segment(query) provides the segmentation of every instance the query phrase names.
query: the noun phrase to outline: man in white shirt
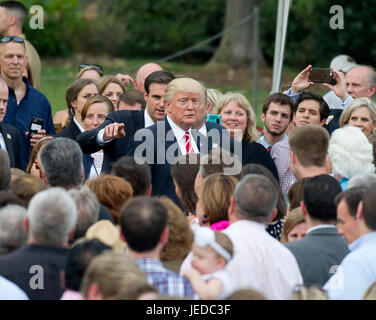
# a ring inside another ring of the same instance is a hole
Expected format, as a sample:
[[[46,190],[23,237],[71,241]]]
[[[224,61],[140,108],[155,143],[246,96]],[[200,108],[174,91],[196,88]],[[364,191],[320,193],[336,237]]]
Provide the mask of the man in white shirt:
[[[256,290],[268,299],[289,299],[294,287],[303,283],[302,277],[297,263],[293,255],[277,240],[269,235],[265,229],[265,224],[272,221],[277,212],[276,206],[278,194],[272,183],[266,177],[259,175],[247,175],[237,184],[229,209],[229,218],[231,225],[223,232],[229,236],[234,245],[234,255],[228,264],[226,269],[236,290],[245,288]]]

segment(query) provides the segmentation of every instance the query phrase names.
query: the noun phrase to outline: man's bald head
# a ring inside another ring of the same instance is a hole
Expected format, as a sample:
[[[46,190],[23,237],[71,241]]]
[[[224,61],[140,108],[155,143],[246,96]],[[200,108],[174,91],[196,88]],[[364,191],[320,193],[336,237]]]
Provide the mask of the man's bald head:
[[[163,70],[163,68],[159,65],[155,63],[148,63],[140,67],[137,73],[136,78],[137,87],[136,89],[142,92],[145,92],[144,84],[145,80],[149,74],[150,75],[153,72]]]
[[[370,66],[362,65],[352,68],[346,75],[346,82],[348,94],[355,98],[366,97],[371,98],[375,94],[376,90],[376,71]]]

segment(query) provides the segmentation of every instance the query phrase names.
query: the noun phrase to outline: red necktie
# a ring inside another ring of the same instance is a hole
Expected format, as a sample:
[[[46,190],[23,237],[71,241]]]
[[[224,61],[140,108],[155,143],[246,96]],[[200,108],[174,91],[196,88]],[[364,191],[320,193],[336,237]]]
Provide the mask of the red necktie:
[[[192,145],[191,146],[189,131],[186,131],[185,134],[185,145],[187,154],[191,153],[193,152]]]

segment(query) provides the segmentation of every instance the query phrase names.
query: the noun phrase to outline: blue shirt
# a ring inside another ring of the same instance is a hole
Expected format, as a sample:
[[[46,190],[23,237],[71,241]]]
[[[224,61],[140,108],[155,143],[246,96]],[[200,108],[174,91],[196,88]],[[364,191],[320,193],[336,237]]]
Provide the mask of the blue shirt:
[[[9,88],[9,96],[6,114],[3,121],[6,123],[15,127],[19,130],[21,141],[21,167],[24,171],[28,163],[32,147],[30,145],[29,140],[25,133],[29,131],[31,122],[33,116],[44,119],[44,123],[42,128],[46,130],[47,135],[55,135],[55,131],[52,119],[52,113],[50,104],[46,97],[40,92],[31,86],[28,80],[24,76],[23,79],[26,85],[26,90],[25,95],[18,104],[14,90],[15,89]]]
[[[376,232],[370,232],[356,239],[349,247],[351,252],[344,258],[336,272],[323,287],[328,293],[330,299],[335,300],[361,300],[365,292],[372,283],[376,281]]]
[[[165,268],[159,260],[152,258],[136,258],[135,260],[138,265],[142,271],[146,274],[148,282],[156,287],[161,295],[170,296],[180,297],[197,298],[197,294],[194,292],[189,280],[185,277],[179,275]]]

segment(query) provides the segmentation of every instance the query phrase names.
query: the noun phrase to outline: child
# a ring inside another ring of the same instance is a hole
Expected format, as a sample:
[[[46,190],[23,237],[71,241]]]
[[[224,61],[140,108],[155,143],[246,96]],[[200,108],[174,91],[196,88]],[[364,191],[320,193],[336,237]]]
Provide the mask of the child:
[[[232,293],[232,287],[231,282],[224,268],[232,257],[233,253],[233,245],[228,236],[223,233],[216,231],[214,231],[207,227],[202,227],[195,230],[195,241],[193,245],[193,257],[191,262],[192,268],[186,271],[184,274],[190,281],[193,288],[202,300],[215,299],[224,299]]]

